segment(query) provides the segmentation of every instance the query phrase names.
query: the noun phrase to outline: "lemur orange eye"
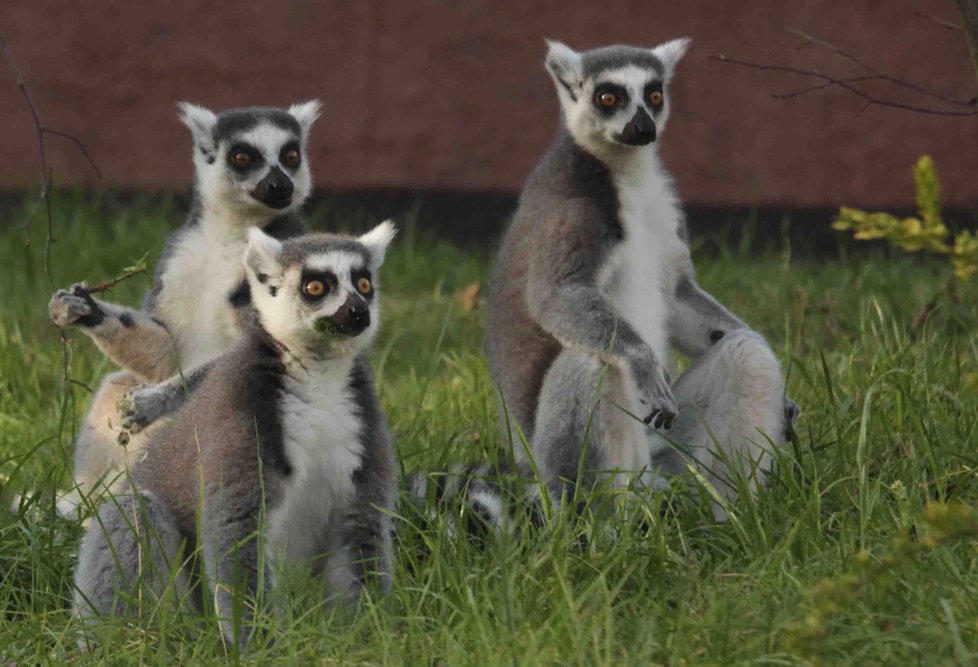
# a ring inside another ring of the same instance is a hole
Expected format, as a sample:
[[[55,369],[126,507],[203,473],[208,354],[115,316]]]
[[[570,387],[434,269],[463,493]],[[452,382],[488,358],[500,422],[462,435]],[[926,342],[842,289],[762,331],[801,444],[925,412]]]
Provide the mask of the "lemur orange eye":
[[[232,156],[232,161],[235,167],[241,168],[245,168],[250,165],[252,160],[251,156],[247,152],[239,151]]]
[[[319,297],[325,294],[326,290],[326,286],[322,280],[314,279],[304,283],[303,288],[303,293],[311,297]]]
[[[663,103],[664,99],[663,92],[656,90],[649,93],[648,98],[649,103],[654,107],[660,107]]]
[[[618,99],[616,95],[610,92],[604,92],[599,95],[598,101],[601,106],[607,107],[611,107],[617,105]]]
[[[300,155],[298,150],[294,149],[290,149],[285,151],[282,157],[282,163],[286,166],[292,168],[297,167],[300,163]]]
[[[365,294],[369,293],[372,287],[372,283],[368,278],[364,277],[360,277],[357,282],[357,288],[360,293]]]

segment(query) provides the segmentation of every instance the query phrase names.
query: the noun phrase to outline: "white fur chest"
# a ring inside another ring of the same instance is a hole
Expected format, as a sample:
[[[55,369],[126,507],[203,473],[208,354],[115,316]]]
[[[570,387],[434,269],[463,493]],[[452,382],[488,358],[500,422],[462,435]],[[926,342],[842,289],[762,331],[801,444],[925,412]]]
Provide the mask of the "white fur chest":
[[[313,372],[312,377],[300,379],[287,378],[281,399],[281,413],[284,449],[292,471],[283,488],[283,495],[268,516],[269,549],[292,561],[303,561],[322,554],[323,545],[329,543],[329,531],[337,513],[349,507],[354,494],[353,474],[361,466],[362,448],[360,437],[361,424],[349,388],[349,367],[324,373]]]
[[[229,297],[244,278],[242,260],[245,244],[244,238],[237,240],[218,238],[201,224],[184,233],[174,248],[162,275],[163,288],[157,299],[155,314],[161,317],[178,342],[182,366],[185,370],[201,364],[226,351],[241,335]]]
[[[630,170],[629,177],[616,179],[619,202],[619,219],[623,229],[624,241],[616,250],[602,270],[601,281],[620,314],[639,334],[666,367],[670,364],[668,325],[672,297],[683,261],[688,253],[687,245],[678,237],[681,214],[671,181],[653,154],[639,169]]]

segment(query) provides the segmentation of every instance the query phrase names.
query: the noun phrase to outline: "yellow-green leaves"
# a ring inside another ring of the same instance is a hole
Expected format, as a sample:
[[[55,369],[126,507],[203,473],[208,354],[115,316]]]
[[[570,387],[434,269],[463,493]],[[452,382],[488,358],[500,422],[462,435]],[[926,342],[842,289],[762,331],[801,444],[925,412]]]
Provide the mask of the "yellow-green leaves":
[[[968,230],[952,235],[943,220],[941,212],[940,186],[931,157],[925,155],[920,158],[914,168],[918,217],[899,219],[887,213],[872,213],[845,207],[840,208],[839,214],[833,225],[834,229],[853,232],[857,240],[883,239],[895,246],[910,252],[924,251],[948,256],[956,279],[967,280],[978,271],[978,239]]]

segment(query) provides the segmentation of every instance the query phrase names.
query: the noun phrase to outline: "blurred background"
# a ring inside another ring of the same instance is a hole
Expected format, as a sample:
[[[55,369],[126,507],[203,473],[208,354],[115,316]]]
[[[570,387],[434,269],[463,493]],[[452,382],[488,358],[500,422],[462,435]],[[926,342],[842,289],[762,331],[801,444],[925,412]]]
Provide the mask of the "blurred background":
[[[721,55],[757,63],[816,69],[842,78],[867,74],[859,66],[784,29],[794,27],[843,48],[886,72],[957,98],[972,98],[977,87],[963,34],[934,20],[959,21],[953,0],[886,1],[776,0],[653,2],[642,0],[535,2],[472,0],[236,2],[232,4],[186,0],[157,3],[90,0],[82,4],[33,0],[6,0],[0,7],[0,29],[30,88],[44,124],[81,139],[104,174],[100,181],[71,143],[53,138],[47,143],[56,183],[128,193],[185,193],[192,182],[189,133],[176,119],[174,102],[186,99],[218,110],[240,105],[283,105],[318,97],[326,107],[310,141],[311,164],[320,195],[400,209],[420,196],[435,213],[424,218],[453,238],[480,238],[497,230],[527,174],[556,133],[559,105],[542,64],[547,36],[581,50],[615,42],[651,46],[681,35],[694,40],[673,84],[674,112],[660,146],[696,228],[743,218],[827,222],[839,205],[900,210],[913,206],[911,167],[920,154],[932,154],[943,184],[945,205],[974,220],[978,197],[978,117],[927,115],[874,106],[835,86],[785,99],[771,97],[821,83],[796,74],[745,68],[709,59]],[[39,175],[31,118],[6,68],[0,81],[0,190],[10,196],[37,191]],[[920,106],[942,106],[917,92],[869,82],[864,89]]]

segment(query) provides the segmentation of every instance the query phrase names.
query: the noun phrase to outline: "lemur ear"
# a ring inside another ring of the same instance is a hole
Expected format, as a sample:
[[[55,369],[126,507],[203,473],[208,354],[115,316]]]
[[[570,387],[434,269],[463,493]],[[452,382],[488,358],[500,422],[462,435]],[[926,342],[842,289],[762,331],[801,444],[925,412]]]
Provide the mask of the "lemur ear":
[[[390,243],[397,234],[397,230],[391,220],[386,220],[358,238],[359,242],[366,247],[370,254],[370,264],[372,269],[379,268],[383,262],[387,248]]]
[[[656,56],[663,64],[665,71],[665,78],[668,79],[674,71],[676,66],[685,54],[690,46],[691,39],[687,38],[678,38],[660,45],[652,49],[652,54]]]
[[[186,102],[179,102],[177,106],[179,110],[179,118],[191,131],[195,145],[206,153],[210,153],[216,148],[214,144],[213,131],[217,121],[217,116],[211,111],[203,107]]]
[[[557,85],[565,90],[576,100],[575,90],[580,87],[583,77],[581,55],[559,41],[546,40],[548,51],[545,61],[545,66]]]
[[[294,117],[299,123],[302,130],[303,136],[307,136],[311,128],[321,113],[322,105],[319,100],[312,100],[302,103],[295,104],[288,108],[288,113]]]
[[[257,227],[252,227],[249,231],[247,248],[244,257],[244,263],[246,268],[259,283],[267,283],[272,276],[277,275],[281,269],[279,261],[282,245],[280,241],[270,236]]]

